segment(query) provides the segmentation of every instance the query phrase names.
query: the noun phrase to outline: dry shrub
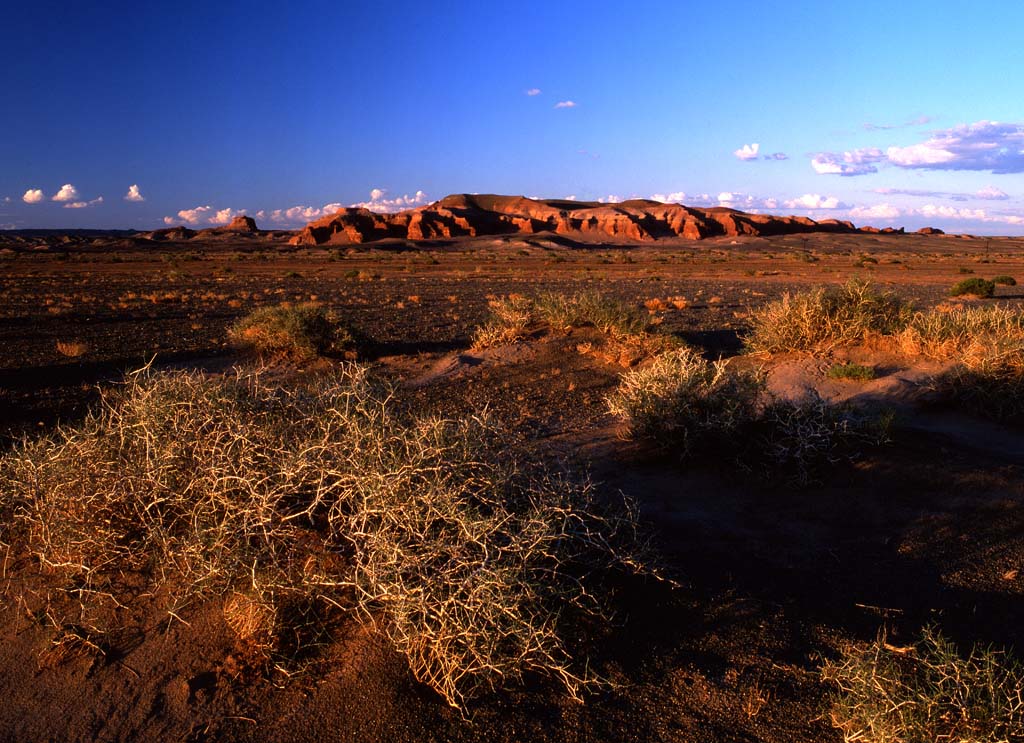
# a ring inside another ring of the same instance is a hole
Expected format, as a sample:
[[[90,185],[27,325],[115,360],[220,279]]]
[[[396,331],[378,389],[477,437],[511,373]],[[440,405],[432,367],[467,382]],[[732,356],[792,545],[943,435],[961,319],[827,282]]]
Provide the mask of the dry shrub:
[[[341,322],[335,315],[318,304],[310,302],[294,305],[279,305],[259,308],[235,323],[229,330],[229,337],[236,344],[253,349],[263,355],[289,358],[300,361],[312,359],[325,353],[353,351],[358,343],[355,331]]]
[[[755,435],[749,437],[749,451],[741,458],[747,468],[764,470],[768,476],[798,485],[806,485],[817,481],[821,473],[829,466],[856,458],[862,448],[879,446],[889,442],[893,417],[891,413],[874,416],[861,413],[850,407],[832,404],[823,399],[814,391],[799,400],[773,400],[764,406],[752,428]]]
[[[480,349],[513,343],[526,337],[531,326],[535,322],[533,301],[518,294],[490,301],[491,317],[477,329],[473,337],[473,348]]]
[[[514,295],[491,302],[491,316],[474,334],[473,347],[479,349],[515,342],[528,336],[531,331],[546,328],[561,334],[580,327],[594,327],[608,337],[608,347],[603,349],[601,355],[609,360],[631,365],[640,359],[677,347],[680,343],[673,336],[655,331],[646,312],[594,290],[571,294],[543,293],[534,298]]]
[[[63,356],[69,358],[78,358],[86,354],[89,349],[88,344],[82,341],[56,341],[56,350]]]
[[[517,678],[530,669],[556,677],[574,697],[596,678],[574,663],[562,633],[563,613],[604,616],[604,609],[584,587],[587,574],[619,564],[637,564],[630,545],[636,541],[632,512],[601,513],[591,487],[518,460],[501,431],[485,416],[458,421],[430,419],[373,443],[365,452],[373,465],[351,484],[351,500],[339,503],[330,516],[334,534],[353,543],[356,566],[353,579],[361,609],[367,613],[383,609],[388,619],[387,632],[408,658],[415,676],[440,692],[452,705],[462,706],[466,694]]]
[[[868,743],[930,743],[937,741],[1000,743],[1024,739],[1024,670],[1008,653],[974,646],[965,657],[936,630],[926,629],[917,644],[903,648],[888,645],[884,634],[871,644],[851,646],[836,660],[826,662],[822,669],[822,677],[836,689],[831,698],[830,720],[842,733],[845,741]]]
[[[896,337],[899,348],[905,353],[923,355],[937,359],[955,359],[975,357],[984,357],[997,341],[1024,343],[1024,312],[1001,306],[968,307],[960,306],[939,306],[929,311],[914,313],[905,328]]]
[[[869,336],[891,334],[903,328],[910,319],[911,312],[908,306],[892,293],[879,293],[866,281],[852,279],[842,286],[822,287],[795,294],[786,293],[780,300],[769,303],[751,313],[752,329],[746,340],[747,347],[753,352],[782,353],[793,351],[825,351],[838,346],[858,342]]]
[[[418,677],[460,708],[469,695],[537,671],[559,680],[574,697],[596,678],[573,657],[566,635],[569,614],[605,615],[590,574],[613,565],[637,567],[634,511],[599,509],[590,485],[570,480],[543,463],[518,456],[505,431],[491,418],[409,420],[393,411],[389,386],[373,381],[365,368],[348,364],[333,376],[293,388],[274,386],[258,371],[214,378],[195,372],[137,372],[82,424],[21,445],[0,460],[0,539],[25,545],[78,605],[73,617],[55,618],[54,625],[86,626],[90,638],[110,629],[103,621],[129,573],[152,595],[167,596],[168,612],[204,596],[225,596],[224,617],[239,638],[273,649],[273,633],[297,635],[289,616],[318,616],[316,607],[355,606],[360,617],[380,619]]]
[[[1000,420],[1017,420],[1024,412],[1024,312],[996,306],[939,308],[925,313],[916,313],[908,326],[896,339],[903,352],[923,355],[942,360],[952,360],[957,363],[939,382],[947,387],[955,399],[977,413]]]

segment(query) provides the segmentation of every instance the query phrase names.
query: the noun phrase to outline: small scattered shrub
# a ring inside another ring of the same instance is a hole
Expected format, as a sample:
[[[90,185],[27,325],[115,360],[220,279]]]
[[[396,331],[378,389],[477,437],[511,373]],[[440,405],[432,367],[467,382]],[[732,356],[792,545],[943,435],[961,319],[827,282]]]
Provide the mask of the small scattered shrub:
[[[735,432],[753,420],[765,388],[764,376],[750,372],[730,372],[726,361],[708,362],[691,348],[684,347],[658,356],[650,364],[624,374],[618,387],[607,399],[610,412],[624,420],[630,437],[649,441],[659,448],[686,457],[698,449],[709,449],[727,445]]]
[[[911,314],[909,307],[893,294],[876,292],[869,282],[854,279],[841,286],[815,289],[795,294],[786,294],[780,299],[753,311],[751,319],[752,328],[746,340],[748,349],[755,352],[823,351],[839,345],[857,342],[872,334],[890,334],[904,327]]]
[[[830,699],[830,719],[848,743],[931,743],[935,741],[953,741],[997,743],[1024,739],[1024,668],[1006,652],[974,646],[965,656],[936,630],[927,629],[915,645],[903,648],[890,645],[883,634],[873,643],[848,647],[838,659],[825,662],[821,677],[835,689]]]
[[[616,391],[606,399],[610,412],[626,422],[626,435],[684,459],[704,452],[714,461],[730,463],[747,470],[800,485],[812,483],[822,467],[856,456],[861,446],[876,446],[887,442],[891,417],[874,418],[858,414],[850,408],[832,405],[814,393],[795,401],[776,399],[768,393],[763,373],[731,370],[726,361],[709,362],[687,347],[657,356],[651,363],[624,374]]]
[[[597,292],[587,291],[573,294],[543,293],[534,298],[514,295],[491,302],[491,316],[474,334],[472,347],[479,349],[515,342],[529,336],[532,331],[548,328],[554,332],[563,333],[575,328],[593,327],[608,336],[614,352],[605,355],[630,362],[668,350],[679,345],[673,336],[650,329],[648,316],[638,308]]]
[[[950,296],[975,296],[983,298],[993,297],[995,287],[995,283],[978,277],[963,280],[954,285],[950,290]]]
[[[875,379],[876,375],[876,371],[874,367],[853,363],[849,363],[837,364],[831,367],[828,372],[828,377],[834,379],[860,381],[869,381]]]
[[[308,360],[326,353],[350,351],[355,349],[357,341],[356,335],[353,329],[341,323],[333,313],[313,302],[294,305],[282,305],[259,308],[235,323],[229,330],[229,338],[238,345],[251,348],[263,355],[285,357],[297,360]]]
[[[1007,286],[1016,286],[1017,282],[1014,277],[1007,275],[997,275],[992,280],[992,284]]]

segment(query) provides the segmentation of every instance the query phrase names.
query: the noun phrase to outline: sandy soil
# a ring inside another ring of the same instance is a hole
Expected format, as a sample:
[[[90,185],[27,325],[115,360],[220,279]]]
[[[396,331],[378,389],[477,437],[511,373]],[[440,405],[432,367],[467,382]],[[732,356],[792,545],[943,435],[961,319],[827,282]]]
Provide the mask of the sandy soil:
[[[453,415],[487,404],[514,422],[530,444],[589,469],[604,488],[634,497],[680,587],[632,579],[615,588],[620,620],[587,650],[613,686],[575,705],[542,679],[477,701],[470,723],[413,680],[401,659],[376,631],[343,617],[293,676],[254,670],[214,602],[185,608],[178,621],[143,603],[132,628],[99,654],[55,647],[38,613],[47,582],[24,557],[9,552],[2,562],[0,624],[0,739],[24,741],[226,740],[231,741],[838,741],[823,715],[827,690],[815,675],[821,659],[849,639],[872,639],[882,626],[903,640],[931,621],[960,641],[1022,646],[1024,632],[1024,433],[949,410],[928,383],[942,367],[865,348],[846,349],[828,358],[782,357],[770,360],[772,389],[791,396],[811,387],[826,397],[897,410],[896,443],[832,470],[826,482],[804,489],[769,485],[711,463],[683,467],[621,440],[603,402],[623,368],[578,350],[593,330],[477,353],[469,348],[469,334],[486,314],[488,298],[509,293],[594,287],[647,306],[665,327],[714,356],[738,354],[749,309],[788,290],[865,275],[925,306],[942,300],[948,287],[966,275],[1024,274],[1024,241],[947,238],[941,236],[826,236],[581,246],[540,236],[437,243],[412,252],[403,245],[356,251],[294,250],[273,243],[166,246],[143,251],[105,246],[0,253],[0,415],[4,447],[16,436],[76,418],[95,398],[95,389],[155,355],[157,364],[221,369],[240,359],[225,343],[225,327],[261,303],[315,299],[345,314],[373,337],[368,359],[403,382],[401,397],[412,406]],[[846,360],[874,364],[880,377],[867,383],[829,381],[828,366]],[[1019,304],[1024,292],[1001,286],[998,301]]]

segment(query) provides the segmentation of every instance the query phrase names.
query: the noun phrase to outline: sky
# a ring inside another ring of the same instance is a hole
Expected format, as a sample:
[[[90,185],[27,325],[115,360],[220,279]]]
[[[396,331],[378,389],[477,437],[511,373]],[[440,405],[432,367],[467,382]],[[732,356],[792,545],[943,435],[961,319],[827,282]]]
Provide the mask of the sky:
[[[154,228],[181,224],[207,228],[245,212],[263,227],[293,228],[342,206],[359,205],[386,211],[426,204],[450,193],[495,193],[611,201],[638,197],[913,229],[926,225],[975,234],[1024,234],[1024,3],[946,0],[843,3],[721,0],[717,2],[453,2],[109,2],[6,3],[0,10],[0,101],[0,228]]]

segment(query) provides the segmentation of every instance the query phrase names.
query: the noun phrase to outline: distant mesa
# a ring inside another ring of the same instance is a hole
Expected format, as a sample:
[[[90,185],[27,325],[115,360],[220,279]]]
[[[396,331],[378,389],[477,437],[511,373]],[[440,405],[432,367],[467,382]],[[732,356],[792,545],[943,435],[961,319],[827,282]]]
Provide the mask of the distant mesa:
[[[226,227],[220,228],[223,231],[241,233],[254,233],[258,231],[256,223],[254,219],[248,216],[241,215],[233,218],[231,222]]]
[[[751,214],[724,207],[700,208],[640,199],[611,204],[562,200],[539,200],[516,196],[459,194],[448,196],[429,205],[392,214],[381,214],[362,208],[346,208],[311,222],[289,241],[294,245],[347,244],[371,242],[390,238],[412,240],[550,232],[562,235],[646,241],[667,238],[698,239],[747,235],[760,236],[813,232],[856,233],[858,229],[850,222],[831,219],[817,221],[804,217]]]
[[[946,233],[942,230],[937,228],[931,227],[924,227],[916,231],[918,234],[931,235],[943,235]]]

